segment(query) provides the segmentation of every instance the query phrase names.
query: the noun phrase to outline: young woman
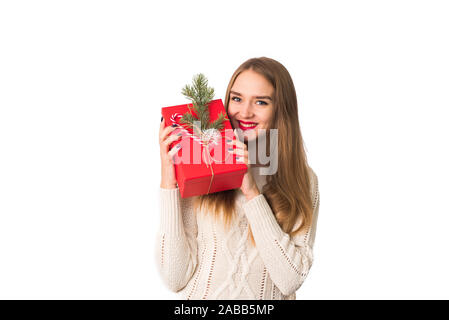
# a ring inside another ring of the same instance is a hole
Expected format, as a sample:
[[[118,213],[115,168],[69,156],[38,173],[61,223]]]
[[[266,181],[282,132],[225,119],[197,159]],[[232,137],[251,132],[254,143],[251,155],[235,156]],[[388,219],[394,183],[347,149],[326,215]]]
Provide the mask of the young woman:
[[[296,299],[295,293],[305,280],[313,261],[313,250],[319,206],[318,177],[308,165],[298,119],[297,99],[293,82],[288,72],[283,65],[272,59],[262,57],[250,59],[242,64],[234,73],[227,88],[225,106],[229,118],[236,131],[242,130],[229,144],[248,167],[240,188],[191,198],[181,198],[176,182],[172,156],[180,150],[174,148],[169,151],[169,145],[180,137],[170,134],[175,128],[160,126],[161,179],[160,192],[161,222],[157,240],[157,263],[160,274],[170,290],[182,293],[183,299]],[[268,175],[261,174],[262,164],[249,162],[248,143],[255,140],[271,142],[262,134],[270,129],[277,129],[277,171]]]

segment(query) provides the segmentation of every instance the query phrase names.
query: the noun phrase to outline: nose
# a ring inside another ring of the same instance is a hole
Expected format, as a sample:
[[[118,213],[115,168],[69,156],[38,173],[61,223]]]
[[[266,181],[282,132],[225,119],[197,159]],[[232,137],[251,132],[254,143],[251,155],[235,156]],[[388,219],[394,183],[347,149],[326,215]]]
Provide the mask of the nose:
[[[243,118],[248,119],[252,117],[253,115],[253,113],[251,105],[248,101],[247,103],[243,104],[240,110],[240,114]]]

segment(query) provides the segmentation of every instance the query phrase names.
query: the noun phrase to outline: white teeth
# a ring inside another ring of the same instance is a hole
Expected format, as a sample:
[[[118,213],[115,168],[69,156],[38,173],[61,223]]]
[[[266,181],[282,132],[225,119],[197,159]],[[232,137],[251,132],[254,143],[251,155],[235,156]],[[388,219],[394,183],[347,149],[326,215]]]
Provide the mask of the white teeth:
[[[240,125],[243,127],[248,127],[246,128],[253,127],[254,127],[258,124],[245,124],[241,122],[240,121]]]

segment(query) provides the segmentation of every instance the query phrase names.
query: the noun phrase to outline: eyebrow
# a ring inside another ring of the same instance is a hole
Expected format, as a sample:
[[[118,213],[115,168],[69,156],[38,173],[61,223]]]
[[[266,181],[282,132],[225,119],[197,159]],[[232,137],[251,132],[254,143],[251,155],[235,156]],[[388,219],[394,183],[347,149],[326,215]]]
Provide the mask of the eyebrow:
[[[272,101],[272,98],[269,96],[255,96],[252,98],[261,99],[268,99]],[[239,96],[241,96],[243,95],[239,93],[234,91],[231,91],[229,92]]]

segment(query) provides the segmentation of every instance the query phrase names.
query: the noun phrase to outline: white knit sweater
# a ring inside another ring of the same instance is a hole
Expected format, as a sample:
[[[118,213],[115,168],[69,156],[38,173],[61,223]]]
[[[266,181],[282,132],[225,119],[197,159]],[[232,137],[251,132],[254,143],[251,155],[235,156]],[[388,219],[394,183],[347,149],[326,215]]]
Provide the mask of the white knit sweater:
[[[183,299],[296,299],[295,293],[305,280],[313,261],[313,251],[319,207],[319,195],[317,175],[310,169],[312,195],[314,212],[312,225],[306,234],[291,237],[282,230],[275,218],[272,210],[262,193],[248,201],[240,190],[237,198],[236,211],[231,227],[227,229],[211,215],[193,214],[192,198],[181,199],[179,189],[160,189],[161,221],[156,243],[156,258],[158,269],[164,281],[170,290],[181,293]],[[257,185],[261,191],[267,176],[259,174],[259,167],[250,167]],[[256,245],[255,248],[248,239],[248,223],[251,228]]]

